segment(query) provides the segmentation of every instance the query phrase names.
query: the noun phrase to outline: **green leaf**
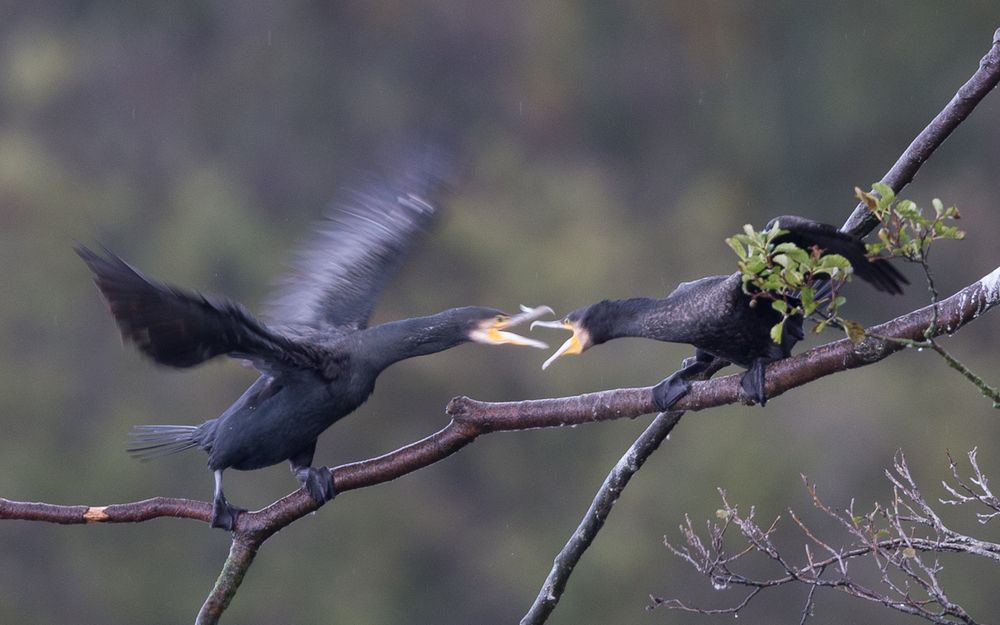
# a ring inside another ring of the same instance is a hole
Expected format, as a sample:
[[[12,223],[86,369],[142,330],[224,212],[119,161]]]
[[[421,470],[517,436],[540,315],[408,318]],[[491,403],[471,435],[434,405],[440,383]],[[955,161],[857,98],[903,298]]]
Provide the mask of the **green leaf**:
[[[856,198],[857,197],[862,203],[864,203],[869,210],[874,212],[877,207],[877,199],[871,194],[864,191],[858,187],[854,188]]]
[[[767,267],[766,262],[762,258],[758,257],[748,259],[746,266],[746,272],[752,274],[758,274]]]
[[[789,269],[782,273],[788,285],[794,289],[800,288],[804,281],[804,277],[802,272],[793,269]]]
[[[813,288],[808,286],[802,288],[800,292],[800,300],[802,304],[803,312],[806,317],[811,316],[817,307],[817,303],[815,301],[815,292]]]
[[[783,315],[786,315],[788,308],[787,303],[783,300],[774,300],[771,304],[772,308]]]
[[[888,206],[892,204],[895,198],[895,192],[887,184],[880,182],[872,184],[872,188],[880,197],[878,203],[879,207]]]
[[[851,270],[851,264],[844,256],[837,254],[826,254],[820,258],[818,266],[822,268],[835,268],[844,270],[846,272]]]
[[[773,252],[776,254],[780,253],[786,255],[790,258],[799,263],[808,263],[810,260],[810,256],[807,251],[790,242],[784,242],[775,246]]]
[[[725,239],[725,241],[729,246],[736,254],[740,259],[746,259],[748,254],[746,249],[744,245],[739,242],[735,237],[730,237]]]
[[[917,223],[925,223],[920,210],[914,202],[910,200],[900,200],[896,206],[896,212],[905,219],[912,220]]]
[[[781,319],[783,320],[773,326],[770,331],[770,336],[773,342],[777,344],[781,343],[782,336],[785,319]]]
[[[856,344],[861,342],[865,337],[865,331],[863,326],[859,323],[851,320],[843,319],[841,322],[849,339]]]

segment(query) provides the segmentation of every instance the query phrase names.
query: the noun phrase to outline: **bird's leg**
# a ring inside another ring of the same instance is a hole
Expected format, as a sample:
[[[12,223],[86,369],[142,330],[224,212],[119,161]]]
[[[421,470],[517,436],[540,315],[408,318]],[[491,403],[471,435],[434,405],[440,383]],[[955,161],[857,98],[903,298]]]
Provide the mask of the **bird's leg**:
[[[682,363],[682,369],[678,370],[656,385],[653,389],[653,398],[658,410],[662,412],[669,410],[672,405],[689,392],[690,388],[690,378],[704,371],[712,364],[715,359],[713,355],[699,349],[693,357],[686,358]]]
[[[745,394],[752,399],[762,407],[766,405],[767,398],[765,392],[765,370],[769,360],[757,358],[741,379],[741,387]]]
[[[232,505],[227,500],[224,495],[222,488],[222,470],[217,470],[214,472],[215,480],[215,489],[213,503],[213,511],[210,523],[211,527],[220,528],[230,531],[234,530],[237,516],[246,510]]]
[[[291,470],[302,487],[306,489],[312,498],[317,504],[321,505],[334,498],[337,494],[334,483],[332,473],[327,467],[312,467],[311,465],[315,449],[314,443],[288,460]]]

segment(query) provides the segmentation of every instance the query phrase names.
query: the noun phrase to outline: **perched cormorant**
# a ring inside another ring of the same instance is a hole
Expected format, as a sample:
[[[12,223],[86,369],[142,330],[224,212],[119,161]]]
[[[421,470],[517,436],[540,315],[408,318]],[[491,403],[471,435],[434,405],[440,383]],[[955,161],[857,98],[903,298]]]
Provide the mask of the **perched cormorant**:
[[[442,182],[433,166],[421,163],[416,171],[372,182],[330,214],[327,224],[305,254],[272,310],[280,325],[264,325],[239,304],[224,298],[206,296],[147,279],[108,250],[103,256],[79,245],[76,250],[89,267],[123,335],[158,364],[189,368],[221,354],[250,361],[261,375],[222,415],[196,426],[137,425],[129,452],[143,460],[198,447],[206,451],[215,482],[212,526],[232,529],[240,509],[229,504],[222,491],[222,476],[224,469],[253,470],[288,460],[295,477],[319,504],[336,495],[330,470],[311,466],[319,434],[364,403],[373,391],[377,376],[388,366],[403,359],[439,352],[469,341],[491,345],[508,344],[545,348],[546,344],[507,331],[552,311],[544,306],[512,316],[491,308],[469,307],[367,327],[376,296],[413,241],[432,222],[436,209],[434,202]]]
[[[582,353],[590,347],[620,337],[642,337],[663,341],[692,344],[696,349],[695,356],[685,360],[682,368],[654,387],[654,398],[660,411],[665,411],[689,391],[691,377],[703,371],[717,358],[749,369],[741,379],[742,389],[762,406],[766,403],[764,373],[767,364],[789,356],[795,343],[803,338],[803,317],[797,314],[785,322],[780,344],[771,340],[770,331],[783,317],[769,305],[751,305],[751,296],[744,292],[740,272],[726,276],[711,276],[681,284],[665,298],[632,298],[621,300],[605,300],[576,310],[560,321],[549,322],[535,321],[532,326],[564,328],[574,334],[543,364],[544,369],[561,355]],[[893,294],[903,293],[901,284],[908,284],[908,280],[884,259],[868,260],[861,240],[830,225],[795,216],[781,216],[768,223],[767,230],[776,224],[787,233],[775,238],[774,243],[791,242],[805,250],[815,245],[826,253],[842,255],[851,264],[854,274],[873,285],[878,290]]]

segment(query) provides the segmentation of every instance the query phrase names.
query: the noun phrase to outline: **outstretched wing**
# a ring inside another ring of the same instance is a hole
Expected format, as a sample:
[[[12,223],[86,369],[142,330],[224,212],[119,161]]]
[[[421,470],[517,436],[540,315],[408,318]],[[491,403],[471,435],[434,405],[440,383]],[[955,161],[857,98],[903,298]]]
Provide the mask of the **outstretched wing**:
[[[267,309],[268,317],[282,323],[334,327],[348,332],[366,327],[378,295],[414,244],[433,222],[438,211],[437,199],[446,189],[447,164],[440,154],[427,151],[408,155],[406,167],[390,176],[373,177],[334,205],[312,240],[301,249],[289,275],[282,282],[277,296]]]
[[[910,283],[890,262],[884,259],[868,259],[864,244],[859,238],[839,230],[835,226],[796,216],[781,216],[769,221],[768,228],[777,221],[780,228],[789,232],[775,240],[776,243],[791,242],[804,250],[816,245],[828,253],[838,254],[846,258],[852,266],[855,275],[871,284],[878,290],[893,294],[903,293],[902,285]]]
[[[80,244],[75,250],[94,274],[94,281],[104,297],[124,339],[133,342],[141,351],[159,364],[182,368],[194,366],[221,354],[252,360],[261,371],[283,366],[312,367],[313,360],[308,348],[272,330],[257,320],[239,304],[223,298],[212,298],[147,279],[117,256],[105,249],[105,255],[98,254]]]

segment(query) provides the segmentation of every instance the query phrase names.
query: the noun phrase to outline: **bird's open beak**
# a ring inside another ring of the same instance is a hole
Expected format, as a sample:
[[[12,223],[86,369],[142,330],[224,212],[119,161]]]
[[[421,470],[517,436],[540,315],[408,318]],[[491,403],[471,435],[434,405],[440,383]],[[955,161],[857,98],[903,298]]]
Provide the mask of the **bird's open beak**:
[[[543,370],[558,358],[563,355],[578,354],[582,353],[586,339],[585,331],[566,319],[561,321],[534,321],[531,325],[532,331],[536,326],[552,328],[563,329],[572,332],[572,336],[551,356],[542,365]]]
[[[508,330],[514,327],[530,322],[535,321],[540,317],[554,314],[553,310],[546,306],[531,308],[521,305],[521,313],[512,316],[500,315],[486,322],[473,332],[472,338],[478,342],[496,345],[506,344],[547,349],[548,345],[544,342],[521,336]]]

